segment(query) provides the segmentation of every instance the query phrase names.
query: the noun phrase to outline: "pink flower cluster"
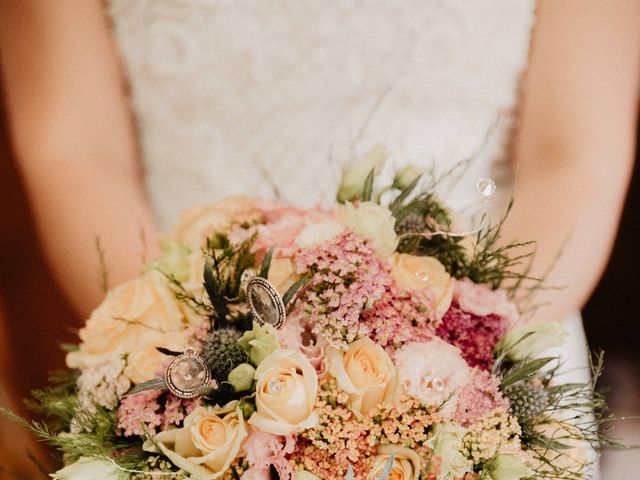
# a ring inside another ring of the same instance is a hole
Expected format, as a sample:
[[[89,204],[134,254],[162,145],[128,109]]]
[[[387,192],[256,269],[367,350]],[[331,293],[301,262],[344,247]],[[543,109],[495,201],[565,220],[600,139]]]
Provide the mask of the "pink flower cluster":
[[[445,341],[459,348],[462,352],[463,357],[471,367],[476,367],[486,370],[490,370],[493,364],[493,350],[498,341],[504,336],[510,323],[508,319],[494,314],[479,316],[462,310],[457,303],[453,303],[443,318],[441,323],[436,330],[436,334]]]
[[[401,291],[393,281],[387,288],[382,298],[363,314],[362,321],[369,331],[368,336],[392,354],[408,341],[419,342],[428,341],[434,334],[432,315],[427,307],[430,303],[430,299],[426,293],[406,291]]]
[[[313,248],[301,251],[295,259],[298,272],[302,274],[310,272],[313,276],[300,296],[300,301],[305,307],[305,313],[316,326],[316,331],[323,334],[330,344],[341,347],[369,333],[366,325],[360,322],[361,315],[364,309],[372,305],[384,295],[386,288],[392,281],[387,267],[383,265],[376,255],[370,241],[356,235],[350,231],[346,231],[336,237]]]
[[[118,421],[118,427],[124,436],[155,434],[158,428],[165,430],[173,425],[180,425],[184,419],[198,405],[198,400],[183,400],[161,390],[154,390],[137,393],[123,398],[117,411]]]
[[[497,379],[488,372],[475,368],[472,377],[472,382],[464,386],[458,393],[458,405],[453,420],[463,426],[467,426],[476,422],[489,413],[496,410],[507,411],[509,407],[509,403],[499,390],[499,383]]]

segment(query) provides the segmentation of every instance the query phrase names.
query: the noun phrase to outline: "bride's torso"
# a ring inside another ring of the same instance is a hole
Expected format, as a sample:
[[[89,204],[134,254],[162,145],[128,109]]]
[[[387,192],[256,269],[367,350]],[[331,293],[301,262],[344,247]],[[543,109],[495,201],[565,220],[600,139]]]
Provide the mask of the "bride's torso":
[[[475,164],[450,199],[455,204],[470,199],[476,178],[487,175],[492,162],[501,157],[508,139],[521,73],[526,64],[535,4],[533,0],[375,0],[356,2],[345,0],[110,0],[109,9],[131,90],[131,100],[138,128],[149,197],[165,228],[176,221],[181,209],[236,193],[271,196],[275,189],[284,199],[308,206],[332,201],[342,164],[376,143],[386,144],[393,152],[396,166],[409,161],[436,165],[440,171],[476,153]]]

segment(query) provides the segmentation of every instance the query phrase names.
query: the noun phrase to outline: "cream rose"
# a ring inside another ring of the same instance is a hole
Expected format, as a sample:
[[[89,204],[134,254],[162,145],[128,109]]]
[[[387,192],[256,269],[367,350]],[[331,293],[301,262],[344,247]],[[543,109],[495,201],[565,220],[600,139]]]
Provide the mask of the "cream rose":
[[[282,295],[300,278],[296,271],[296,265],[291,259],[285,258],[277,258],[273,259],[269,270],[268,279],[276,288],[281,295]]]
[[[233,401],[223,407],[198,407],[185,419],[183,428],[166,430],[155,435],[152,441],[145,442],[144,447],[145,451],[156,452],[158,448],[161,453],[168,457],[175,465],[200,480],[211,480],[221,477],[229,467],[232,462],[238,455],[242,443],[248,434],[245,422],[237,401]]]
[[[397,246],[398,239],[395,230],[395,218],[388,207],[372,202],[363,202],[356,206],[348,202],[343,208],[337,208],[334,212],[339,222],[352,229],[359,235],[369,238],[372,242],[378,256],[383,259],[387,258],[393,254]]]
[[[393,277],[400,287],[409,290],[414,290],[418,291],[426,289],[431,293],[433,297],[435,314],[437,319],[441,319],[450,307],[454,290],[454,281],[440,262],[436,258],[425,256],[418,256],[396,253],[390,258],[391,272]]]
[[[314,407],[317,398],[318,384],[318,377],[315,369],[301,352],[283,349],[279,349],[270,354],[261,362],[256,371],[256,410],[250,418],[248,423],[265,432],[281,435],[285,435],[313,427],[318,419]]]
[[[390,480],[419,480],[422,467],[421,457],[412,450],[408,448],[399,446],[382,446],[377,449],[379,454],[375,457],[373,467],[366,479],[369,480],[376,480],[381,477],[388,463],[390,456],[394,455],[393,465],[387,479]]]
[[[182,214],[179,224],[175,227],[173,236],[175,240],[187,246],[195,251],[199,251],[206,239],[216,233],[229,233],[237,227],[243,224],[255,222],[261,218],[261,212],[250,198],[242,196],[236,196],[223,199],[213,204],[185,210]]]
[[[344,353],[336,349],[329,349],[329,373],[337,380],[339,387],[349,395],[351,409],[359,414],[365,415],[378,405],[393,401],[396,390],[397,378],[394,366],[389,356],[382,348],[366,336],[349,345],[348,349]]]
[[[94,311],[79,334],[81,340],[80,349],[67,355],[67,365],[72,368],[82,369],[102,364],[116,352],[129,356],[128,366],[123,373],[134,383],[140,383],[152,379],[164,358],[155,351],[155,347],[163,347],[175,350],[181,350],[188,341],[188,327],[204,321],[185,305],[177,301],[166,280],[162,274],[156,271],[149,271],[137,279],[125,283],[110,291],[101,305]]]

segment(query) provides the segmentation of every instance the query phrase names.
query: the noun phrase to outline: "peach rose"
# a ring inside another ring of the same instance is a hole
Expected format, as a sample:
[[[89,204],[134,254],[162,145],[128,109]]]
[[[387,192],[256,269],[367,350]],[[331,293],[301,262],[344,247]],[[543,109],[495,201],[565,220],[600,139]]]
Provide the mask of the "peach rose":
[[[273,284],[281,295],[282,295],[300,278],[296,271],[296,265],[291,259],[285,258],[274,258],[272,261],[268,276],[268,280]]]
[[[239,453],[242,443],[248,434],[241,410],[236,400],[222,407],[198,407],[186,417],[183,428],[166,430],[155,435],[152,440],[145,442],[144,447],[146,451],[154,452],[159,449],[161,453],[168,457],[174,465],[191,474],[193,478],[204,480],[212,480],[222,476]]]
[[[94,310],[79,334],[81,343],[78,351],[67,354],[67,365],[71,368],[82,369],[102,364],[116,352],[127,355],[129,359],[124,373],[134,383],[140,383],[152,379],[165,357],[155,351],[155,347],[163,347],[180,351],[188,341],[189,327],[204,321],[185,305],[177,301],[166,280],[162,274],[156,271],[149,271],[137,279],[125,283],[110,291],[101,305]]]
[[[425,256],[418,256],[396,253],[390,259],[392,277],[402,289],[419,291],[427,289],[432,295],[434,303],[436,317],[438,320],[442,318],[449,308],[451,304],[455,283],[442,264],[436,258]]]
[[[389,356],[382,348],[366,336],[349,345],[348,349],[344,353],[336,349],[330,349],[329,354],[329,373],[337,380],[339,387],[349,394],[351,409],[355,412],[365,415],[378,405],[393,401],[395,394],[397,382],[397,377],[395,369]]]
[[[311,428],[316,424],[318,419],[314,407],[317,398],[318,382],[316,371],[309,361],[301,352],[282,349],[278,349],[265,358],[257,368],[255,376],[257,381],[256,388],[256,410],[252,415],[248,423],[265,432],[281,435],[285,435]]]
[[[393,466],[388,476],[388,480],[419,480],[422,468],[422,462],[418,454],[409,448],[398,446],[387,445],[379,447],[379,454],[375,457],[373,467],[366,479],[373,480],[380,478],[386,467],[391,455],[394,454]]]
[[[210,205],[188,209],[182,213],[180,221],[174,230],[173,236],[175,240],[187,246],[195,251],[199,251],[207,238],[218,232],[229,233],[237,227],[243,224],[256,222],[262,217],[261,211],[257,208],[252,200],[244,196],[236,196],[223,199]]]

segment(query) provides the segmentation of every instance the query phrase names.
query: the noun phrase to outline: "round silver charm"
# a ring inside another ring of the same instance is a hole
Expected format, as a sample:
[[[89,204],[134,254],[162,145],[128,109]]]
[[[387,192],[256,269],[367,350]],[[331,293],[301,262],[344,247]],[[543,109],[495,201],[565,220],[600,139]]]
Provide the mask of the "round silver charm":
[[[187,347],[184,353],[175,358],[169,365],[165,373],[165,382],[170,392],[177,397],[184,399],[189,399],[201,396],[200,389],[208,385],[211,379],[211,371],[203,358],[198,355],[194,347]]]
[[[275,287],[268,280],[257,276],[250,279],[246,286],[247,297],[253,314],[256,320],[261,324],[267,323],[272,325],[276,328],[280,328],[284,324],[286,317],[285,305],[282,298]]]

